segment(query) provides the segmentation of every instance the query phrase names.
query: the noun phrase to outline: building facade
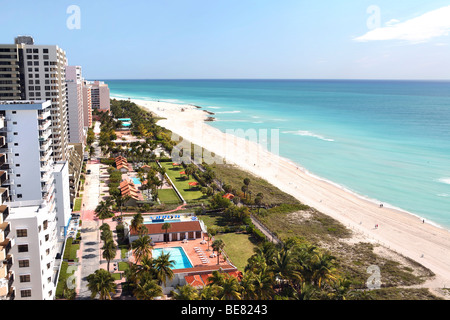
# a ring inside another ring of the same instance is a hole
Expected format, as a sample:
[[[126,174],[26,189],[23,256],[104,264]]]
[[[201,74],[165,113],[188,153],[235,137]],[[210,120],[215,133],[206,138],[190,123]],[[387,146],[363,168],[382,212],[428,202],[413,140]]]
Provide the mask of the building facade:
[[[91,82],[88,82],[89,87],[90,85],[91,97],[91,103],[92,109],[96,109],[100,111],[107,112],[111,111],[110,110],[110,91],[108,85],[103,82],[99,81],[95,81]]]
[[[52,129],[52,101],[6,101],[0,102],[0,116],[4,117],[5,124],[0,133],[7,143],[7,147],[4,151],[6,155],[7,173],[11,176],[1,185],[8,188],[10,199],[9,206],[10,212],[6,219],[10,228],[10,236],[13,240],[10,252],[14,259],[11,269],[14,275],[15,300],[30,299],[35,300],[54,299],[61,260],[61,255],[65,240],[65,228],[69,222],[71,212],[66,200],[69,193],[67,162],[55,162],[52,156],[53,152]]]
[[[80,66],[66,66],[66,72],[65,70],[66,77],[68,108],[68,135],[69,143],[85,143],[84,117],[83,98],[83,86],[82,71]]]

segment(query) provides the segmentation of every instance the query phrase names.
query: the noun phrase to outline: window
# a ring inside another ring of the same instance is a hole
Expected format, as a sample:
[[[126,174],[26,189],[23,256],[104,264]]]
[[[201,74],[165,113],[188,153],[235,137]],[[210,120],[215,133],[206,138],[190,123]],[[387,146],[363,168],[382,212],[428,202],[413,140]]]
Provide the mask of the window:
[[[49,50],[47,49],[43,49],[43,53],[49,53]]]
[[[17,184],[17,187],[20,188],[21,188],[21,184]]]
[[[28,290],[23,290],[19,291],[21,292],[21,296],[22,298],[31,297],[31,290],[27,289]]]
[[[28,252],[28,245],[26,244],[22,245],[18,245],[18,251],[19,253],[24,252]]]
[[[17,231],[16,229],[17,237],[27,237],[27,229],[17,229]]]
[[[25,268],[30,266],[30,264],[29,260],[19,260],[19,268]]]
[[[14,120],[13,125],[17,125],[17,122],[15,121]]]
[[[16,158],[18,155],[19,157],[19,153],[15,153]]]
[[[16,111],[12,111],[12,114],[16,114],[17,112]]]
[[[22,194],[17,194],[17,198],[20,199],[22,198]]]
[[[45,241],[48,241],[49,239],[49,235],[47,235],[49,234],[45,235]]]
[[[34,50],[33,48],[33,53],[39,53],[39,49],[35,48]]]
[[[31,275],[20,275],[20,280],[21,284],[23,282],[29,282],[31,281],[30,276]]]
[[[18,134],[18,132],[14,132],[13,134],[17,136]]]

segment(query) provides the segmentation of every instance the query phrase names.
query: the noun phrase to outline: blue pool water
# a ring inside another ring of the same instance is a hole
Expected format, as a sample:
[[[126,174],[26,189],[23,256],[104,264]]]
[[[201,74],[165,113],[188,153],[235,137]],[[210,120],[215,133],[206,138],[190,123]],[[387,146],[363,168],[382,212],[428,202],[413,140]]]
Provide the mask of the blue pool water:
[[[137,185],[141,185],[141,182],[139,178],[135,178],[133,177],[132,179],[134,184]]]
[[[165,254],[170,253],[170,260],[174,260],[175,261],[174,266],[172,269],[178,269],[191,268],[193,267],[184,251],[181,247],[172,247],[168,248],[163,248],[153,249],[153,258],[156,258],[160,256],[163,251]]]

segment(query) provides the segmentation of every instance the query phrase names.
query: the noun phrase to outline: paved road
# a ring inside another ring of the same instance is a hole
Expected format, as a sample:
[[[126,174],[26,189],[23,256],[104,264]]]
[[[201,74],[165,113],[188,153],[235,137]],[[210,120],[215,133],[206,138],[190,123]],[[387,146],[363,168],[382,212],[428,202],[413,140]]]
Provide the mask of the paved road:
[[[82,223],[81,234],[82,240],[80,244],[79,256],[78,285],[78,294],[77,299],[90,299],[91,292],[87,288],[87,276],[93,273],[100,268],[100,245],[101,247],[99,228],[100,221],[94,218],[94,211],[99,202],[100,192],[99,173],[100,175],[100,164],[96,161],[89,161],[86,169],[91,171],[91,173],[86,175],[85,188],[84,186],[82,216],[81,214]],[[99,154],[99,150],[97,142],[93,144],[96,151],[93,159]]]

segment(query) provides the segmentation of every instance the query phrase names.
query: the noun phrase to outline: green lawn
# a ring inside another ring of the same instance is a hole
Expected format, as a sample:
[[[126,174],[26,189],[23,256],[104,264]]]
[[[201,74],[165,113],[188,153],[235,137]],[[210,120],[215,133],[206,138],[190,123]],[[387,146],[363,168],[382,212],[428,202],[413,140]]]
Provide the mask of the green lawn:
[[[183,175],[179,173],[184,170],[182,166],[174,167],[171,162],[161,162],[162,167],[166,168],[167,174],[175,185],[178,190],[181,194],[185,201],[190,202],[206,201],[206,197],[202,194],[199,187],[193,187],[189,186],[189,182],[197,182],[192,176],[188,179],[185,179]]]
[[[181,203],[181,200],[173,189],[162,189],[158,191],[159,200],[163,203]]]
[[[81,210],[82,199],[81,198],[77,198],[75,201],[74,208],[73,206],[73,211],[76,212]]]
[[[224,250],[231,260],[234,265],[241,271],[244,271],[244,269],[247,264],[247,261],[254,253],[253,249],[257,246],[250,239],[251,235],[247,234],[234,233],[218,234],[214,238],[223,240],[225,244]]]

